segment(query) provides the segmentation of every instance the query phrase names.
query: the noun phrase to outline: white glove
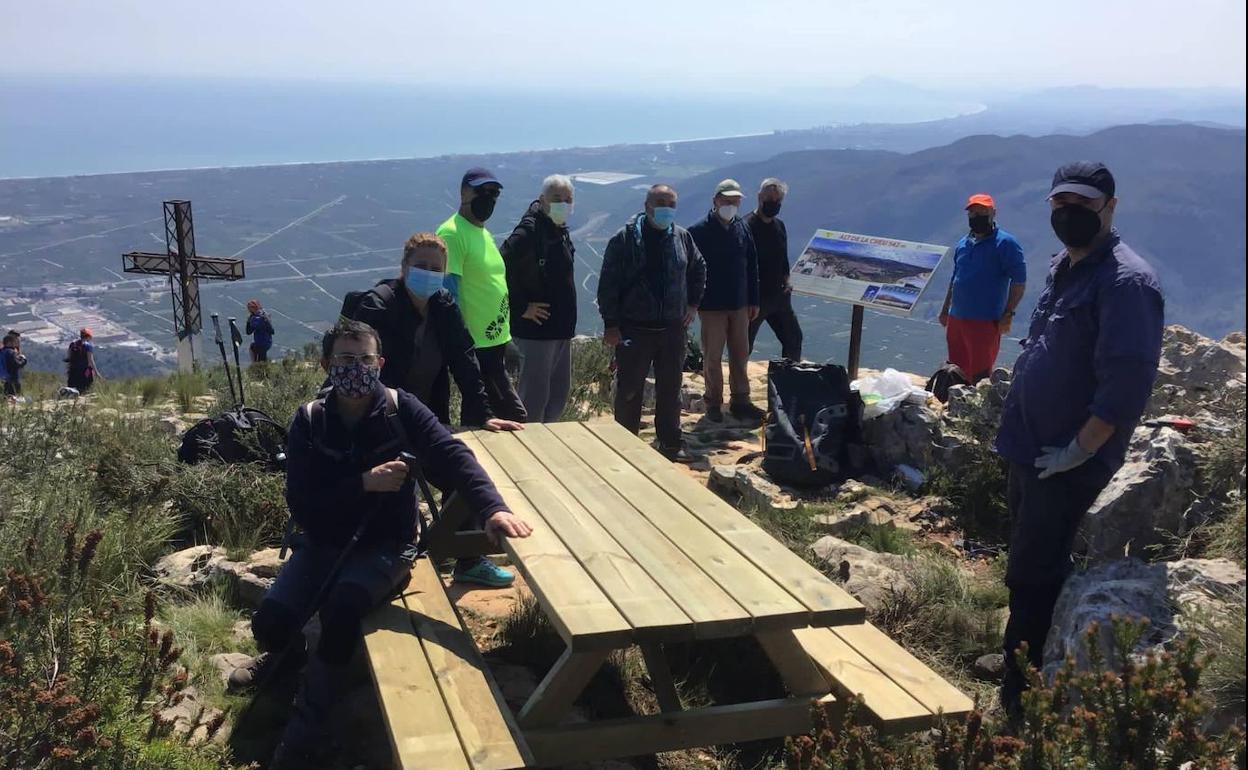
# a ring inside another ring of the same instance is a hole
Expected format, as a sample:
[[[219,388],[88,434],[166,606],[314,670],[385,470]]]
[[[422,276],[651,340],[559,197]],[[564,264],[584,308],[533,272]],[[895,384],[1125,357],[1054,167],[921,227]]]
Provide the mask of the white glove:
[[[1097,454],[1084,449],[1079,445],[1077,436],[1065,447],[1043,447],[1041,456],[1036,459],[1034,463],[1035,467],[1041,469],[1038,478],[1042,480],[1059,473],[1068,471],[1081,465]]]

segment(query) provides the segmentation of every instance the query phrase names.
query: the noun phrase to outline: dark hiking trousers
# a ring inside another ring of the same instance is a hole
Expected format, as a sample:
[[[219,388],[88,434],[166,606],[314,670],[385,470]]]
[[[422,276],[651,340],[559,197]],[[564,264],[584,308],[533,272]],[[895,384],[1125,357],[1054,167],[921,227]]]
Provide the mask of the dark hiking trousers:
[[[763,299],[760,305],[759,315],[749,325],[748,331],[750,352],[752,353],[757,335],[764,321],[770,326],[782,348],[781,357],[797,361],[801,360],[803,336],[801,328],[792,306],[791,293],[786,292],[777,297]]]
[[[1003,651],[1005,655],[1006,671],[1002,685],[1002,701],[1008,711],[1018,708],[1019,697],[1026,686],[1022,670],[1015,663],[1015,652],[1024,641],[1028,644],[1028,662],[1037,669],[1043,664],[1043,649],[1052,621],[1053,610],[1072,565],[1071,555],[1075,537],[1083,517],[1112,475],[1095,458],[1076,468],[1040,481],[1037,469],[1014,463],[1010,466],[1007,501],[1011,519],[1011,534],[1005,582],[1010,592],[1010,613],[1005,632]]]
[[[506,356],[507,344],[484,348],[476,348],[475,353],[481,373],[489,405],[494,417],[519,422],[526,422],[527,412],[508,375],[506,364]]]
[[[617,376],[614,410],[615,421],[635,434],[639,433],[646,378],[653,364],[655,380],[655,425],[660,447],[672,449],[681,447],[680,411],[680,391],[683,374],[683,364],[687,350],[686,333],[682,324],[662,329],[648,329],[625,326],[620,328],[621,342],[616,346]]]

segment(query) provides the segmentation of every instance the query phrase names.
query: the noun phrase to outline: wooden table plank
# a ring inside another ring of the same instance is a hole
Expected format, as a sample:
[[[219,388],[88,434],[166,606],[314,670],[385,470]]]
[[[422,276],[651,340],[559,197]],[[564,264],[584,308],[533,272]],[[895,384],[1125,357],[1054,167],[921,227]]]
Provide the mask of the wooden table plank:
[[[585,423],[586,428],[600,438],[742,554],[771,577],[811,611],[811,625],[830,625],[865,622],[865,609],[859,602],[817,570],[707,488],[698,484],[672,467],[672,464],[616,422]]]
[[[403,599],[407,607],[413,611],[412,622],[439,687],[464,751],[474,770],[512,770],[532,764],[518,739],[519,732],[511,720],[510,710],[497,688],[472,640],[446,595],[444,585],[430,559],[420,559],[411,571],[411,581]]]
[[[838,637],[830,628],[807,628],[794,631],[797,641],[819,668],[825,672],[834,693],[840,697],[857,696],[861,699],[859,715],[879,727],[889,726],[903,731],[923,729],[932,723],[932,712],[906,692],[873,664]]]
[[[634,505],[599,477],[592,466],[599,459],[579,455],[561,441],[551,427],[531,424],[516,436],[552,473],[557,474],[561,483],[584,507],[657,582],[694,623],[694,636],[701,638],[745,635],[753,625],[751,615],[735,601],[657,527],[643,516]],[[574,432],[575,437],[595,442],[590,434],[579,429]],[[608,451],[602,451],[603,458],[621,460]],[[560,432],[565,432],[557,423],[551,425]],[[598,444],[595,448],[606,450],[605,446]],[[564,426],[577,427],[568,422]]]
[[[693,638],[693,623],[664,590],[595,517],[562,485],[561,480],[536,457],[521,437],[530,430],[513,433],[481,433],[478,437],[485,449],[517,485],[601,589],[632,626],[637,639],[662,640],[687,640]],[[548,442],[554,438],[545,433]],[[560,476],[571,475],[565,471]]]
[[[460,770],[471,769],[423,648],[410,620],[410,613],[400,598],[371,612],[363,621],[363,637],[380,704],[385,717],[397,765],[400,770],[421,770],[432,767]]]
[[[547,616],[570,648],[575,650],[616,649],[629,645],[632,635],[632,627],[593,581],[536,509],[481,444],[475,433],[462,433],[457,436],[470,448],[499,491],[511,511],[532,524],[535,531],[527,538],[507,538],[503,544],[512,561],[524,575]]]
[[[953,715],[969,712],[974,706],[973,700],[949,683],[877,628],[870,624],[863,624],[856,626],[835,627],[829,630],[841,640],[863,656],[911,696],[931,711]]]
[[[802,627],[809,623],[810,611],[689,511],[584,426],[576,423],[555,423],[548,426],[552,433],[596,471],[598,476],[624,498],[751,615],[756,630]]]

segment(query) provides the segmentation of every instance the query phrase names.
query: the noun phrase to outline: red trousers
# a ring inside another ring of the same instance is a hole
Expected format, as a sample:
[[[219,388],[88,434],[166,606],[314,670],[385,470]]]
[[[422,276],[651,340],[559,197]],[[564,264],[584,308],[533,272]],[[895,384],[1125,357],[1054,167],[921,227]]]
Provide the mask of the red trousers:
[[[948,360],[960,367],[973,382],[987,376],[992,372],[1000,347],[1001,336],[995,321],[969,320],[949,316],[946,331],[948,351]]]

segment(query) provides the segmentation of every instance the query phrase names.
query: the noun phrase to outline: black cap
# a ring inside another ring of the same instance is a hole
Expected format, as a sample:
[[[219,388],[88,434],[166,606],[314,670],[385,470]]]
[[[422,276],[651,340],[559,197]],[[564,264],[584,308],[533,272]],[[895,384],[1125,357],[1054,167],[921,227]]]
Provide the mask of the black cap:
[[[1050,198],[1060,193],[1069,192],[1088,198],[1106,197],[1111,199],[1115,194],[1115,181],[1110,171],[1103,163],[1088,161],[1077,161],[1063,165],[1055,174],[1049,196]]]
[[[475,167],[468,170],[464,175],[461,182],[461,186],[479,187],[486,184],[497,184],[501,188],[502,186],[495,176],[487,169],[480,167]]]

